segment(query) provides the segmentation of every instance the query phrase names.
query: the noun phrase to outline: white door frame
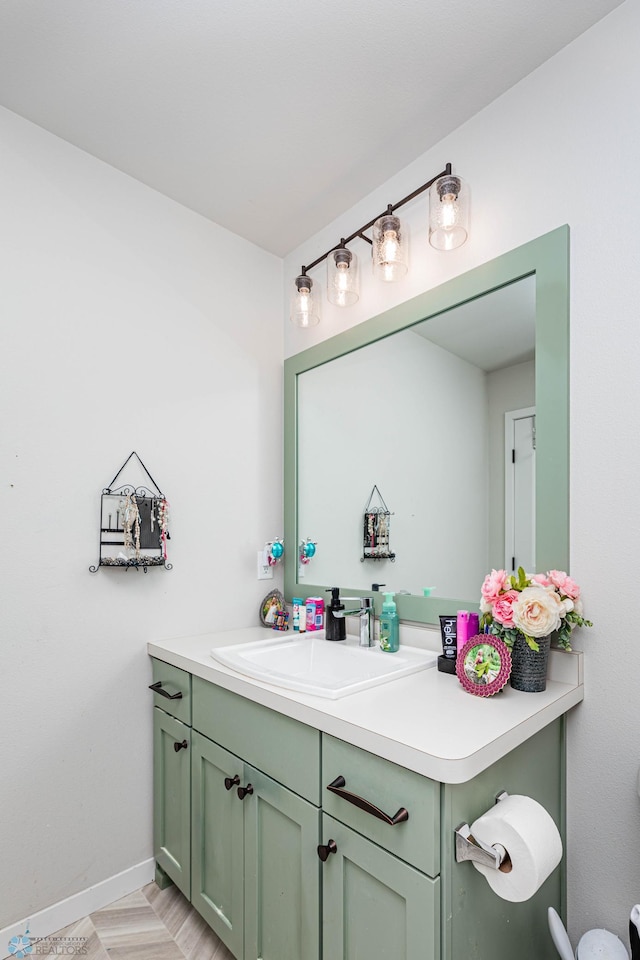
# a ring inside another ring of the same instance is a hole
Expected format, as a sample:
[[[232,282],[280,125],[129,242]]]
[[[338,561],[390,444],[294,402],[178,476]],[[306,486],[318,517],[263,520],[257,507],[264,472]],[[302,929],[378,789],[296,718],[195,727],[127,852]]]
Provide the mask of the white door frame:
[[[529,407],[508,411],[504,413],[505,423],[505,437],[504,452],[505,474],[505,495],[504,499],[505,505],[505,569],[510,572],[515,532],[514,527],[514,505],[515,499],[513,462],[511,452],[513,448],[514,421],[532,416],[535,417],[536,411],[535,405]]]

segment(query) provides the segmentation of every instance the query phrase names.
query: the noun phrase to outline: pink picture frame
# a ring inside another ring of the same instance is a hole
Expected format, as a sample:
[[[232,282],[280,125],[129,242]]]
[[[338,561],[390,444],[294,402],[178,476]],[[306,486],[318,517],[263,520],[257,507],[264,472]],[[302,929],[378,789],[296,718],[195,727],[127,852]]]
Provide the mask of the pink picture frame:
[[[469,639],[458,654],[456,666],[456,673],[461,684],[466,691],[476,696],[487,697],[498,693],[507,684],[511,671],[512,661],[510,652],[503,640],[491,634],[479,634]]]

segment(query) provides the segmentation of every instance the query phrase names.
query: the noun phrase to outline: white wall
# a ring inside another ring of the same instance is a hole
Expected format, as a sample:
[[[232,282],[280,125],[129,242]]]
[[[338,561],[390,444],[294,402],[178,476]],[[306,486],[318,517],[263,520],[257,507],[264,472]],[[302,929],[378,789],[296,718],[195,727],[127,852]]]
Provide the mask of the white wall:
[[[323,303],[323,325],[305,333],[286,324],[286,350],[290,354],[567,222],[571,231],[571,571],[583,588],[587,613],[597,625],[576,637],[576,647],[586,651],[586,699],[568,717],[568,815],[569,927],[574,941],[587,927],[606,926],[626,940],[629,908],[640,899],[640,801],[636,792],[640,714],[636,576],[640,519],[639,475],[640,469],[640,246],[638,226],[640,218],[640,116],[637,103],[640,75],[637,47],[640,30],[640,1],[628,0],[612,14],[352,210],[287,258],[285,265],[285,304],[298,269],[438,171],[449,160],[472,187],[472,236],[468,244],[450,255],[427,250],[423,200],[406,209],[414,230],[411,278],[401,286],[366,284],[367,290],[355,308],[339,312]],[[312,275],[323,281],[322,268]]]
[[[259,602],[271,584],[258,583],[255,573],[256,548],[282,532],[281,407],[282,334],[280,305],[281,261],[3,109],[0,113],[0,299],[1,303],[0,506],[2,546],[0,557],[2,694],[0,732],[3,786],[0,807],[0,928],[151,857],[151,695],[146,640],[257,623]],[[136,449],[172,504],[171,570],[87,572],[97,560],[100,493],[132,449]]]

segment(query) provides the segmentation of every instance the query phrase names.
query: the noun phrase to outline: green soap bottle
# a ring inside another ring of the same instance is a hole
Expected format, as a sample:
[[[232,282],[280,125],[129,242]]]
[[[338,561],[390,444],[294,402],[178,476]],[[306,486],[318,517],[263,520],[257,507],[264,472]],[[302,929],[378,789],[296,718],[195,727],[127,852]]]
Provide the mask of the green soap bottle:
[[[388,652],[397,652],[399,648],[399,623],[396,606],[393,597],[396,595],[392,592],[384,592],[384,599],[380,621],[380,646],[383,651]]]

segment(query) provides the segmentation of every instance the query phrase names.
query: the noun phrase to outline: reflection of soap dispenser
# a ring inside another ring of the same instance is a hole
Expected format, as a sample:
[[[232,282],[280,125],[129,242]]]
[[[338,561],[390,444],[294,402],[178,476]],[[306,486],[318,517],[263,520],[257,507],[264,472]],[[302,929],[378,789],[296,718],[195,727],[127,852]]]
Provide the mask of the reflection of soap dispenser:
[[[384,600],[379,623],[380,629],[380,646],[383,651],[388,652],[397,652],[399,648],[399,623],[397,614],[396,605],[393,599],[395,594],[392,592],[384,592]]]
[[[340,604],[339,591],[338,587],[328,588],[327,592],[331,592],[332,596],[330,604],[326,610],[326,620],[325,631],[326,639],[333,641],[345,640],[346,636],[346,622],[344,617],[338,617],[334,616],[334,611],[344,611],[344,604]]]

